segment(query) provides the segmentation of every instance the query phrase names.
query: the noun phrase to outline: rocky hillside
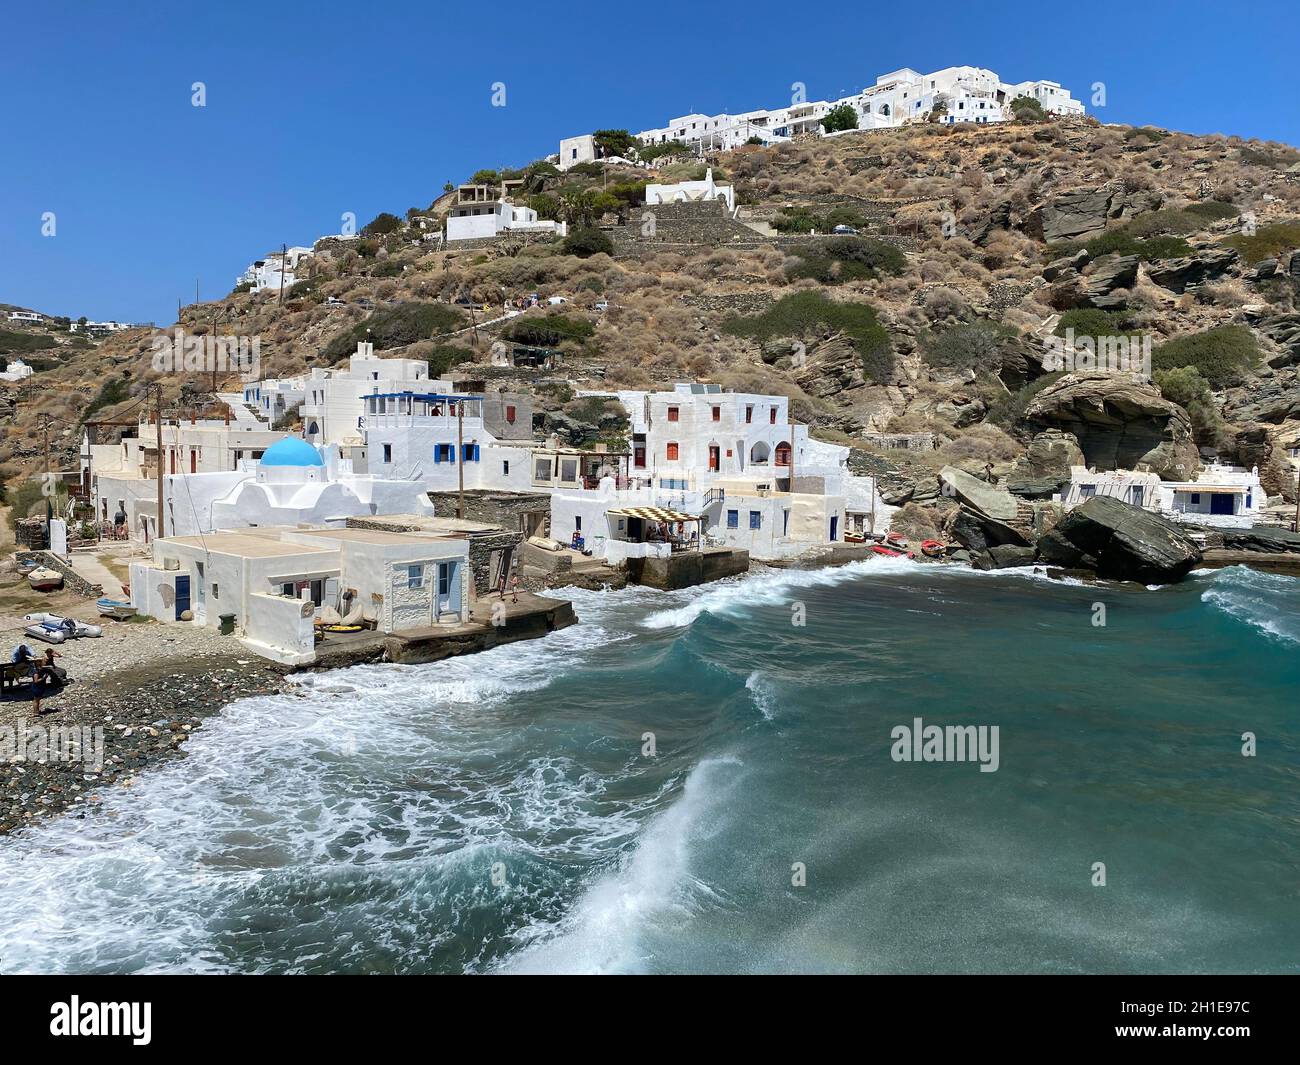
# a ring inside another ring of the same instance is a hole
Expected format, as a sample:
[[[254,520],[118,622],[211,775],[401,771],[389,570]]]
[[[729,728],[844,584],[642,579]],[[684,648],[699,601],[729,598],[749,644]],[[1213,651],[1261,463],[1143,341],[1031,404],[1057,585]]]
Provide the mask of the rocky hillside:
[[[854,445],[856,465],[883,475],[895,502],[915,504],[903,517],[926,528],[945,517],[935,473],[946,465],[984,476],[987,468],[1032,499],[1051,495],[1071,461],[1150,468],[1170,477],[1192,472],[1203,449],[1260,469],[1270,492],[1293,499],[1294,477],[1282,449],[1300,444],[1300,154],[1284,145],[1068,120],[964,128],[929,125],[738,150],[711,158],[715,180],[734,182],[742,209],[735,219],[706,204],[644,209],[643,183],[701,176],[702,165],[688,160],[658,170],[589,164],[561,174],[546,162],[479,179],[522,178],[524,198],[543,215],[571,221],[570,239],[441,248],[431,239],[452,198],[440,192],[429,206],[375,219],[358,240],[327,242],[281,306],[274,295],[245,293],[184,309],[186,330],[259,337],[262,373],[271,377],[334,364],[368,336],[386,354],[427,358],[435,372],[535,391],[548,430],[580,443],[607,435],[600,411],[572,399],[572,387],[668,385],[686,377],[789,395],[794,414],[825,438]],[[62,420],[69,460],[86,410],[131,415],[154,375],[148,334],[134,332],[64,357],[17,389],[22,401],[7,426],[0,461],[15,475],[32,466],[42,411]],[[1153,379],[1054,368],[1054,337],[1131,338],[1152,356]],[[559,372],[522,373],[489,367],[488,349],[498,339],[560,348],[566,361]],[[209,375],[180,373],[163,381],[171,409],[212,408]],[[533,293],[569,301],[499,322],[502,304]],[[823,237],[837,223],[857,230],[857,236]]]

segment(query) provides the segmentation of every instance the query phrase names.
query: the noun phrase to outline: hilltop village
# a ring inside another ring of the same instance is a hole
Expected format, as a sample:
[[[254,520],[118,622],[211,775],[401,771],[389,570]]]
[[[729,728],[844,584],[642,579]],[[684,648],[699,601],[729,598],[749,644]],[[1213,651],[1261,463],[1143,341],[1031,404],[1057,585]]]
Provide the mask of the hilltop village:
[[[1154,583],[1181,579],[1193,566],[1243,561],[1288,571],[1300,550],[1293,524],[1299,451],[1300,154],[1286,147],[1102,125],[1054,81],[1009,83],[982,67],[933,72],[894,71],[852,97],[735,114],[691,114],[639,133],[608,129],[563,140],[557,153],[514,171],[481,171],[428,205],[256,258],[224,300],[187,306],[167,332],[100,322],[94,348],[73,344],[71,324],[12,308],[5,351],[42,351],[40,370],[8,357],[6,469],[15,540],[10,579],[112,618],[200,627],[284,668],[373,660],[422,661],[543,634],[578,620],[562,588],[683,588],[769,566],[822,565],[885,557],[995,569],[1021,566]]]

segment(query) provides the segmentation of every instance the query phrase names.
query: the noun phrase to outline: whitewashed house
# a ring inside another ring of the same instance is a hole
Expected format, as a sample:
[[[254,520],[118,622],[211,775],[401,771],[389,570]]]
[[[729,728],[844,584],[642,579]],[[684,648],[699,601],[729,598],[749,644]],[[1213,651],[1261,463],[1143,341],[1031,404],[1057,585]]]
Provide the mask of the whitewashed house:
[[[306,247],[293,247],[270,253],[262,259],[256,260],[236,279],[236,286],[247,285],[255,292],[270,290],[279,291],[282,287],[286,290],[298,281],[300,265],[315,254],[313,249]]]
[[[246,383],[243,390],[243,399],[245,404],[256,409],[261,420],[273,425],[281,417],[298,411],[306,396],[306,377],[300,376],[283,379],[265,379]]]
[[[645,192],[645,202],[647,206],[679,203],[723,200],[729,213],[735,213],[735,202],[734,185],[716,185],[713,178],[713,171],[711,167],[706,169],[706,174],[704,180],[679,182],[667,184],[651,183],[647,184]]]
[[[450,209],[446,220],[445,237],[448,242],[469,239],[493,238],[505,234],[539,234],[563,237],[568,233],[567,223],[557,221],[540,219],[536,211],[526,206],[514,203],[509,193],[518,186],[518,182],[508,181],[502,183],[499,189],[486,185],[461,185],[457,191],[457,201]]]
[[[859,129],[867,130],[897,127],[911,122],[928,121],[933,111],[944,124],[968,123],[983,124],[1007,121],[1012,117],[1010,103],[1019,95],[1035,98],[1049,114],[1082,115],[1085,107],[1057,82],[1042,80],[1007,83],[992,69],[956,65],[926,74],[907,67],[878,76],[874,85],[852,95],[829,101],[793,101],[787,106],[734,113],[707,114],[693,113],[671,119],[665,127],[643,130],[635,136],[645,145],[677,141],[699,151],[727,151],[755,139],[769,145],[803,134],[821,133],[821,121],[831,109],[847,104],[856,111]],[[595,148],[590,136],[561,140],[557,166],[563,169],[595,157]]]
[[[45,321],[45,317],[38,312],[15,310],[8,313],[8,321],[12,323],[21,324],[40,324]]]
[[[468,619],[473,581],[468,569],[468,538],[372,530],[277,527],[154,540],[152,560],[130,563],[131,602],[138,612],[168,623],[182,622],[218,629],[228,617],[240,642],[252,652],[292,666],[309,663],[315,659],[314,623],[324,615],[363,620],[380,632],[391,633]]]
[[[575,533],[588,549],[611,561],[667,548],[642,542],[638,515],[623,512],[656,507],[699,518],[696,530],[710,545],[745,548],[757,559],[788,558],[843,539],[848,531],[884,531],[894,510],[881,501],[872,478],[853,475],[847,468],[848,449],[811,439],[806,426],[790,424],[787,397],[725,392],[715,384],[681,383],[670,392],[621,392],[616,395],[629,413],[631,439],[626,478],[606,477],[595,490],[561,490],[552,493],[552,536],[565,544],[575,543]]]
[[[19,358],[10,358],[7,363],[5,370],[0,373],[0,380],[14,383],[22,381],[32,376],[34,369]]]
[[[310,443],[326,443],[346,446],[364,443],[364,418],[366,396],[415,388],[428,389],[431,384],[426,360],[382,358],[374,356],[372,344],[361,342],[345,368],[328,369],[316,368],[301,382],[303,396],[298,408],[303,423],[304,437]]]
[[[1178,521],[1210,527],[1246,528],[1253,525],[1267,500],[1256,468],[1251,470],[1214,463],[1204,468],[1191,481],[1179,482],[1163,481],[1156,473],[1122,470],[1096,472],[1080,466],[1071,467],[1071,482],[1055,499],[1070,509],[1095,496],[1108,496]]]

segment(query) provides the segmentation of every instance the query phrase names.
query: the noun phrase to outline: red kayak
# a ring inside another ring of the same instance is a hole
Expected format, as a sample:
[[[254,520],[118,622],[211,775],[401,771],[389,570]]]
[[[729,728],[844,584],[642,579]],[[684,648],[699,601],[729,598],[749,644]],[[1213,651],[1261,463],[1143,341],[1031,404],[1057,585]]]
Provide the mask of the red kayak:
[[[878,544],[871,547],[871,551],[876,554],[888,557],[905,557],[910,559],[915,557],[911,551],[904,552]]]

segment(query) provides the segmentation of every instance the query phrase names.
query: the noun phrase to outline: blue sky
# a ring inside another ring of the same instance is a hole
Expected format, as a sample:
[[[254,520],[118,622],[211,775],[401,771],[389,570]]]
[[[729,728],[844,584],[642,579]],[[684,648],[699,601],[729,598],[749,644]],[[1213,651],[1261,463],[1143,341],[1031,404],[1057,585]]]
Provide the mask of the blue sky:
[[[563,5],[384,3],[108,3],[41,1],[4,10],[4,61],[0,68],[0,302],[95,319],[174,321],[177,302],[222,297],[248,262],[282,243],[303,244],[337,230],[346,210],[363,224],[380,211],[428,205],[447,180],[462,181],[479,168],[520,164],[556,151],[559,138],[603,127],[648,128],[685,112],[779,106],[799,80],[813,100],[853,92],[901,65],[927,70],[965,63],[993,68],[1008,80],[1055,78],[1087,103],[1095,81],[1106,83],[1107,107],[1089,111],[1107,120],[1300,142],[1292,82],[1298,37],[1294,5],[1259,2],[1248,12],[1218,3],[1069,3],[1057,15],[1044,3],[817,4],[810,7],[754,0],[739,5],[568,3]],[[191,84],[206,84],[207,106],[191,106]],[[490,106],[494,82],[506,85],[506,107]],[[45,212],[55,215],[56,236],[40,234]]]

